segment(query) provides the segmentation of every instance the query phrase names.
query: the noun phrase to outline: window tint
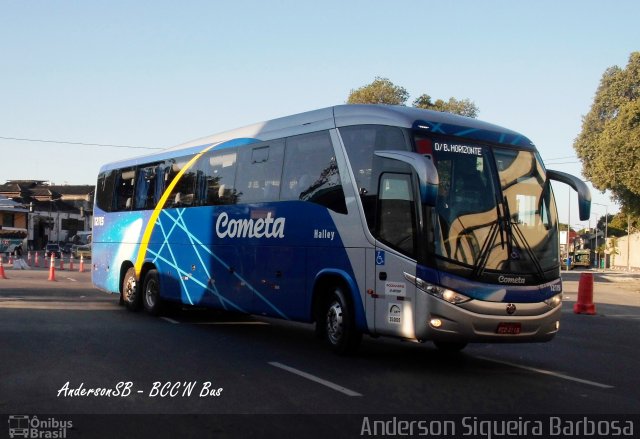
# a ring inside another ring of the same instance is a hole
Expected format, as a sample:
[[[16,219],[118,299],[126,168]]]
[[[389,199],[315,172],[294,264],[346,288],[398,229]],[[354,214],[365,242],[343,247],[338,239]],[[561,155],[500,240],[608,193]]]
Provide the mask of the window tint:
[[[235,204],[237,201],[237,195],[234,184],[236,167],[237,151],[234,147],[233,149],[223,149],[219,151],[214,150],[208,153],[201,161],[206,180],[206,205],[218,205]]]
[[[367,223],[371,232],[375,229],[378,183],[381,160],[374,157],[374,151],[385,150],[410,150],[410,146],[405,137],[402,129],[397,127],[374,125],[360,125],[340,128],[340,133],[345,146],[360,195]]]
[[[279,200],[280,184],[284,151],[284,141],[269,142],[271,143],[241,149],[239,153],[238,169],[235,187],[237,191],[238,202],[245,203],[266,202]]]
[[[159,196],[156,191],[157,185],[156,180],[162,177],[158,175],[159,166],[145,166],[138,169],[135,187],[135,198],[134,209],[142,210],[143,209],[153,209],[159,200]]]
[[[330,137],[327,131],[290,137],[287,141],[284,170],[282,181],[281,200],[302,200],[319,204],[340,213],[347,213],[343,189]]]
[[[406,140],[401,128],[396,127],[372,125],[360,125],[340,128],[340,133],[346,148],[349,159],[356,181],[358,189],[367,191],[369,193],[375,193],[376,190],[377,178],[372,178],[372,173],[374,158],[374,151],[387,150],[410,150],[409,145]]]
[[[116,171],[108,171],[99,175],[96,187],[96,203],[99,208],[105,211],[109,212],[113,210],[114,189],[116,178]]]
[[[380,240],[410,256],[414,255],[416,231],[416,214],[411,179],[411,175],[405,174],[385,173],[381,175],[379,191],[378,225],[377,236]]]
[[[131,210],[133,206],[133,202],[135,178],[135,168],[126,169],[117,171],[116,188],[116,202],[115,211]]]
[[[194,206],[198,204],[199,179],[203,178],[195,168],[191,167],[183,173],[171,192],[166,203],[166,207],[171,208],[185,207]],[[188,156],[177,159],[172,165],[168,173],[168,185],[172,182],[180,171],[187,165],[192,156]]]

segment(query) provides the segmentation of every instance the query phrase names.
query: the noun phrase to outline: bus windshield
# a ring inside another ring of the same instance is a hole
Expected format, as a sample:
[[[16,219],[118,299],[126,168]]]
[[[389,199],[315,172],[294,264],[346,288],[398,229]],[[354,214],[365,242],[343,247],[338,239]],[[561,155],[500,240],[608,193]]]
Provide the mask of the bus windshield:
[[[425,235],[432,238],[433,243],[430,247],[438,266],[448,271],[460,271],[468,277],[482,278],[484,273],[497,272],[519,274],[536,273],[538,278],[545,278],[547,271],[558,268],[558,249],[557,234],[554,222],[556,215],[550,187],[546,182],[544,169],[533,151],[483,146],[466,143],[462,144],[426,139],[418,135],[415,140],[418,147],[427,140],[430,155],[437,168],[440,181],[437,200],[429,226],[433,229]]]

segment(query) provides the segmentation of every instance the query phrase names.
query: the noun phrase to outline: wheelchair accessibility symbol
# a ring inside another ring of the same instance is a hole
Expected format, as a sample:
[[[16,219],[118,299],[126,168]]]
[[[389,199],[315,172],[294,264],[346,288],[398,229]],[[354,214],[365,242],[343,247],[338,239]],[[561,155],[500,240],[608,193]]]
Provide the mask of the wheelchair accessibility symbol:
[[[380,250],[378,251],[376,251],[376,265],[381,266],[381,265],[385,265],[385,252]]]

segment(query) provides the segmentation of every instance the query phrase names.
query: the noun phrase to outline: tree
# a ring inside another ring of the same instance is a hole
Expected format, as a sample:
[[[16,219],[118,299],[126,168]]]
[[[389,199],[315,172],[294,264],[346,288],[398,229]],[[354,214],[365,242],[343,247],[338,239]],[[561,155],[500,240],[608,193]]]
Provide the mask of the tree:
[[[626,235],[626,228],[619,228],[620,222],[614,222],[614,219],[618,216],[613,214],[608,214],[607,218],[604,215],[599,218],[597,224],[596,228],[602,231],[607,230],[607,235],[610,237],[615,236],[617,237]],[[625,224],[627,215],[624,214]],[[605,218],[607,222],[605,225]]]
[[[414,107],[457,114],[468,117],[476,118],[480,109],[471,100],[467,99],[458,100],[452,96],[447,102],[441,99],[431,102],[431,98],[428,94],[423,94],[412,103]]]
[[[594,187],[602,191],[610,190],[615,200],[620,203],[625,213],[640,214],[640,52],[632,52],[625,70],[615,66],[606,69],[602,77],[589,113],[583,117],[582,130],[574,142],[574,148],[583,165],[583,174],[590,179]]]
[[[622,236],[627,235],[627,231],[630,230],[631,233],[635,233],[640,227],[640,219],[637,217],[631,217],[631,224],[629,224],[629,218],[630,216],[625,213],[620,212],[613,217],[609,224],[609,233],[611,234],[612,229],[618,230],[620,232],[615,234],[617,236]]]
[[[374,104],[405,105],[410,95],[405,88],[394,84],[387,78],[376,77],[372,83],[351,91],[347,101],[348,104]],[[453,97],[446,101],[439,99],[433,102],[428,94],[423,94],[411,103],[414,107],[444,112],[448,112],[469,117],[476,118],[479,112],[479,108],[470,99],[463,99],[459,100]]]
[[[376,77],[372,83],[351,91],[347,101],[348,104],[377,104],[400,105],[404,105],[409,96],[408,92],[402,87],[396,85],[386,78]]]

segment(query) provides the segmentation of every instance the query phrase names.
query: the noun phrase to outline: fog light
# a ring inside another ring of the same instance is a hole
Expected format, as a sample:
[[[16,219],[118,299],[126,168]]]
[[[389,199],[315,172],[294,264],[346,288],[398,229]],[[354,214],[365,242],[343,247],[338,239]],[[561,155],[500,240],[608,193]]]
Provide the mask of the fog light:
[[[556,321],[555,325],[556,331],[558,331],[560,327],[560,322],[558,321]]]
[[[442,322],[441,320],[437,318],[434,318],[430,320],[430,326],[432,326],[434,328],[439,328],[442,326]]]

